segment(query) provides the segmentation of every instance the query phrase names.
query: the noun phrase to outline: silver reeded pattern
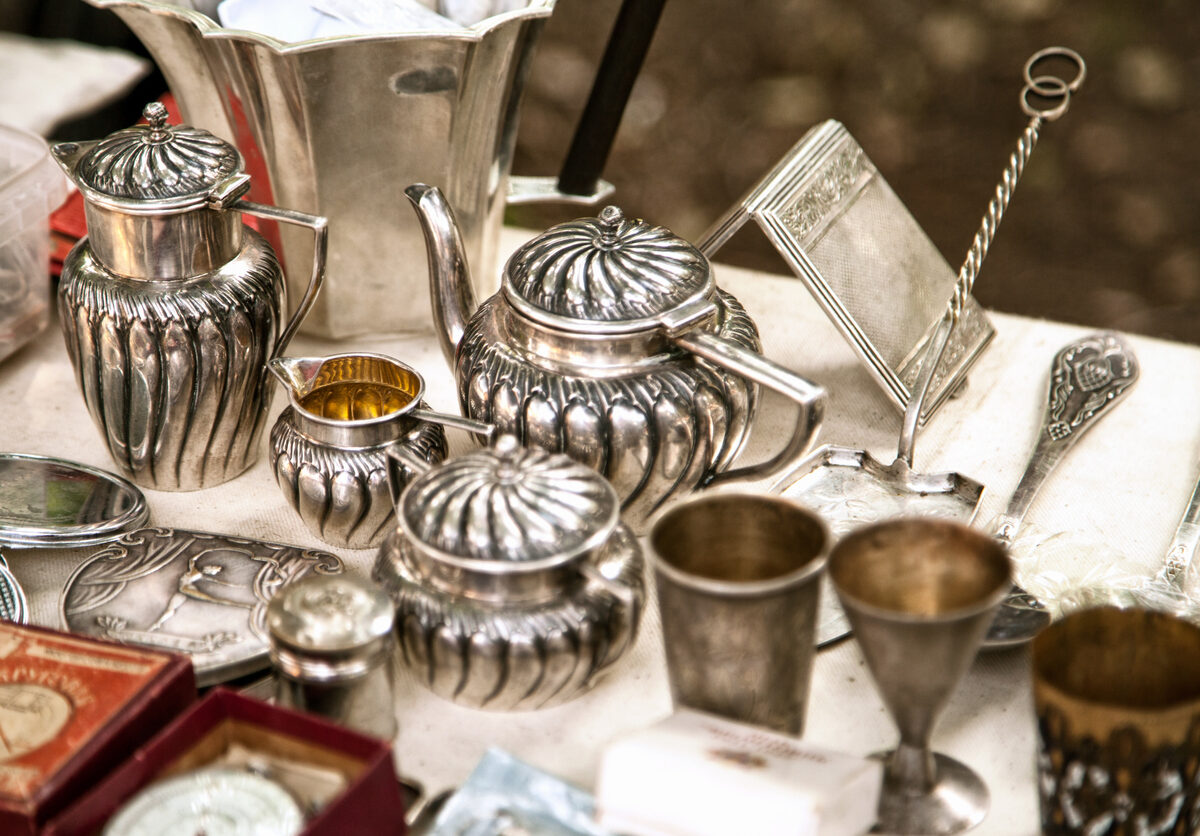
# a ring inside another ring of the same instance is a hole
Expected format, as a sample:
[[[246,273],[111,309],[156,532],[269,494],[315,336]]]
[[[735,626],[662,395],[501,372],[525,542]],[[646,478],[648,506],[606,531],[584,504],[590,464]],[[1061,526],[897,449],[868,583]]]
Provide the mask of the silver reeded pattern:
[[[505,266],[502,291],[476,306],[454,216],[437,188],[417,184],[406,189],[426,232],[434,316],[445,356],[454,369],[463,414],[492,424],[528,445],[566,454],[606,475],[622,500],[624,517],[636,528],[670,498],[721,481],[762,478],[796,463],[815,436],[823,416],[824,390],[762,356],[755,325],[737,300],[716,288],[709,263],[696,249],[663,228],[625,217],[616,207],[607,207],[600,216],[554,226],[516,251]],[[756,383],[775,389],[796,403],[798,418],[775,455],[763,463],[731,469],[749,434],[757,397]]]
[[[394,492],[403,488],[404,471],[393,474],[401,482],[390,486],[387,447],[399,444],[429,463],[441,462],[447,454],[443,425],[466,429],[489,437],[491,426],[429,410],[423,401],[424,379],[414,369],[391,358],[370,353],[351,353],[321,357],[288,357],[271,360],[270,369],[286,390],[291,404],[280,414],[271,432],[270,445],[274,477],[288,502],[298,513],[310,531],[329,544],[350,548],[376,548],[394,526]]]
[[[166,125],[163,106],[154,102],[144,110],[149,123],[128,128],[100,141],[58,143],[53,154],[84,195],[89,235],[76,244],[65,261],[59,288],[59,315],[68,353],[89,411],[119,469],[139,485],[164,490],[193,490],[219,484],[240,475],[256,461],[272,392],[265,363],[282,352],[315,299],[325,270],[325,219],[238,201],[250,185],[235,148],[203,130]],[[275,254],[264,238],[241,222],[240,211],[309,227],[317,234],[308,289],[289,319],[284,276]]]
[[[618,517],[619,502],[610,485],[595,472],[561,454],[522,448],[512,436],[501,436],[494,447],[453,458],[434,468],[396,447],[392,451],[409,469],[426,471],[410,482],[398,502],[399,527],[379,551],[373,576],[387,588],[395,602],[400,658],[432,692],[462,705],[493,710],[533,709],[566,701],[592,687],[627,651],[636,635],[644,600],[643,560],[637,540]]]
[[[880,756],[886,762],[875,833],[945,836],[962,832],[984,820],[990,796],[981,779],[968,766],[931,750],[930,742],[937,718],[970,666],[992,617],[1011,584],[1011,567],[1004,548],[988,536],[954,521],[904,518],[862,528],[842,539],[830,553],[828,572],[881,697],[901,733],[896,749]]]
[[[378,586],[366,580],[343,574],[339,575],[311,575],[285,587],[268,604],[266,622],[270,637],[270,657],[277,674],[277,704],[315,713],[366,734],[390,740],[397,733],[391,679],[391,659],[396,640],[393,633],[394,609],[390,599]]]

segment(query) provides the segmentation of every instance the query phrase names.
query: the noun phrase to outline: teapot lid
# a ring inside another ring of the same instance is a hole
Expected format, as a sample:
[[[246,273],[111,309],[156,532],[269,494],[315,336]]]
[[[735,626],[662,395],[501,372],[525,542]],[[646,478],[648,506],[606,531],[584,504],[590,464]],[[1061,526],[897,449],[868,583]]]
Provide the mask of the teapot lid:
[[[452,559],[550,564],[560,563],[585,553],[605,543],[619,522],[620,502],[614,489],[599,473],[565,455],[521,446],[514,436],[501,436],[491,449],[481,449],[453,458],[417,477],[403,493],[398,508],[401,528],[410,540]]]
[[[690,309],[710,296],[714,287],[709,261],[699,250],[664,227],[652,226],[641,220],[626,218],[618,207],[608,205],[597,218],[585,218],[556,225],[519,248],[505,264],[504,291],[510,303],[523,314],[552,327],[608,333],[623,333],[659,327],[682,309]]]
[[[140,124],[116,132],[97,142],[83,154],[74,168],[73,178],[88,198],[121,205],[148,204],[145,208],[160,210],[183,210],[210,204],[210,195],[218,190],[227,202],[230,179],[238,175],[246,181],[234,183],[239,195],[249,188],[241,156],[234,146],[205,130],[184,125],[167,126],[167,110],[160,102],[152,102],[142,110],[148,124]]]

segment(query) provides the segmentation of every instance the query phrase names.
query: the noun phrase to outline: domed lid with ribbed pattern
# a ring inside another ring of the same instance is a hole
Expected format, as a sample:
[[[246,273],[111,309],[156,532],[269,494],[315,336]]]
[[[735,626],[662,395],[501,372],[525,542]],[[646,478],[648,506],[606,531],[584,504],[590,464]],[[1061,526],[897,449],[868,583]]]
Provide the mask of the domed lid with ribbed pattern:
[[[148,123],[119,131],[97,142],[78,163],[74,172],[76,182],[98,196],[123,200],[187,205],[204,203],[214,188],[242,170],[242,158],[235,147],[207,131],[183,125],[171,126],[166,124],[167,112],[161,103],[153,102],[143,110]]]
[[[597,218],[580,219],[554,226],[517,250],[506,263],[503,288],[509,301],[523,314],[552,325],[593,323],[601,325],[604,331],[641,329],[655,326],[663,316],[692,301],[710,296],[713,286],[710,265],[702,253],[669,230],[625,217],[619,208],[608,205]]]
[[[620,502],[612,486],[599,473],[561,454],[521,447],[514,436],[502,436],[491,449],[481,449],[449,460],[412,480],[400,501],[401,526],[409,538],[444,555],[469,560],[522,562],[566,560],[604,544],[618,523]]]

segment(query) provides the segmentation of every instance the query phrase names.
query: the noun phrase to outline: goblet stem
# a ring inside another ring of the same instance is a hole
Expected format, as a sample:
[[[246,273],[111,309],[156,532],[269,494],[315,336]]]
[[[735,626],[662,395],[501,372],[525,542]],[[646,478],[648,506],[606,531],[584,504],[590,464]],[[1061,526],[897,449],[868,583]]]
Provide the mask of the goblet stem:
[[[898,791],[906,795],[927,795],[936,784],[936,768],[933,755],[927,740],[919,745],[902,740],[895,750],[889,756],[886,763],[886,781]]]

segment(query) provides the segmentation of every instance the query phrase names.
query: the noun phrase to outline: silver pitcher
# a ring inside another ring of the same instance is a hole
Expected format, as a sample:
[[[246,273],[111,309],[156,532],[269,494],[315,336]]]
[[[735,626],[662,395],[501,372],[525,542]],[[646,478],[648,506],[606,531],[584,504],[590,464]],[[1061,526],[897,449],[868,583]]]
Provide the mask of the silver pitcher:
[[[59,316],[68,352],[89,410],[119,468],[141,486],[165,490],[193,490],[219,484],[239,475],[255,462],[272,392],[265,364],[283,351],[316,298],[324,271],[326,219],[241,201],[250,184],[237,149],[205,131],[185,126],[167,126],[165,107],[153,102],[144,109],[148,121],[98,141],[58,143],[51,151],[84,196],[88,235],[76,244],[64,262],[59,290]],[[265,238],[242,223],[241,212],[308,227],[317,235],[312,271],[303,299],[286,323],[287,293],[279,262]]]
[[[798,463],[823,420],[824,389],[761,356],[756,326],[737,300],[715,286],[709,262],[698,250],[665,229],[624,217],[617,207],[607,207],[600,216],[557,225],[518,249],[505,265],[502,290],[477,307],[453,213],[437,188],[416,184],[405,191],[421,219],[428,241],[434,314],[444,354],[454,370],[464,415],[495,424],[498,432],[514,434],[526,444],[565,453],[605,474],[622,498],[627,521],[636,527],[673,495],[722,482],[763,478]],[[794,400],[799,415],[781,451],[765,462],[729,470],[748,436],[756,400],[758,382]]]
[[[332,545],[350,548],[378,547],[395,523],[393,504],[405,482],[404,474],[394,474],[390,484],[386,448],[398,444],[431,465],[443,461],[447,452],[443,426],[460,428],[490,439],[494,426],[429,410],[422,399],[425,385],[419,372],[383,354],[353,353],[320,357],[275,358],[268,367],[285,388],[291,404],[277,418],[270,437],[273,472],[281,491],[309,528],[319,538]]]
[[[521,447],[513,436],[501,436],[492,448],[474,451],[434,466],[399,446],[388,451],[404,467],[418,473],[403,491],[397,505],[398,525],[381,548],[372,574],[396,600],[400,661],[438,695],[463,705],[494,710],[532,709],[563,702],[592,687],[633,644],[644,603],[644,561],[636,537],[619,519],[619,501],[610,484],[592,470],[562,455]]]
[[[429,329],[421,269],[423,246],[419,229],[396,204],[390,185],[424,181],[441,183],[462,221],[466,253],[476,265],[495,265],[502,219],[509,191],[524,199],[560,199],[549,178],[509,178],[520,101],[533,47],[555,0],[530,0],[526,8],[501,14],[459,31],[333,37],[288,44],[255,33],[224,28],[192,5],[215,12],[216,0],[88,0],[91,5],[111,9],[141,40],[163,72],[186,120],[234,143],[251,162],[256,200],[320,214],[330,219],[329,276],[324,293],[304,325],[305,332],[335,338],[366,332]],[[304,237],[281,229],[282,254],[293,290],[312,247]]]

